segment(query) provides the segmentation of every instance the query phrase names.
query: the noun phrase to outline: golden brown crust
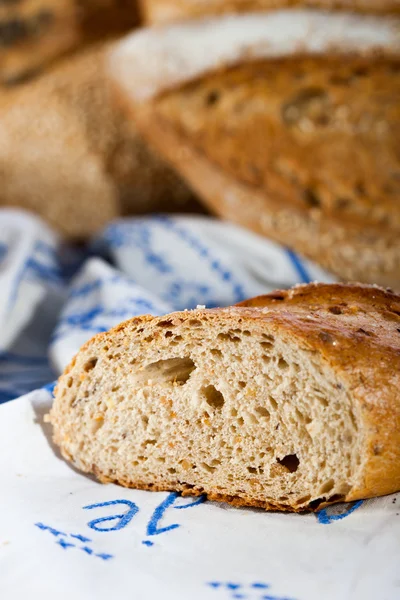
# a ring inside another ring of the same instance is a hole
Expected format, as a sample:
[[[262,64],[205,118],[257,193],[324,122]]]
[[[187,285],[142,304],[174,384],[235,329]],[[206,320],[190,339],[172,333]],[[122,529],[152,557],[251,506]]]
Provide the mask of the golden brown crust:
[[[211,209],[220,215],[293,248],[344,279],[375,283],[400,289],[400,214],[395,192],[396,182],[393,173],[398,171],[399,129],[398,76],[396,62],[339,61],[332,59],[292,59],[249,64],[216,73],[146,103],[134,105],[130,98],[124,100],[138,127],[152,146],[180,173]],[[301,116],[309,128],[302,131],[302,122],[284,123],[281,119],[290,98],[297,98],[301,105]],[[375,90],[386,89],[385,100],[368,92],[369,85],[376,77],[382,80]],[[349,82],[356,72],[366,76],[365,81],[355,77],[353,92]],[[359,127],[368,114],[369,124],[362,132]],[[345,110],[347,115],[341,123],[334,117]],[[334,81],[335,72],[347,78],[344,87],[339,77]],[[386,135],[377,134],[376,128],[385,127]],[[295,78],[300,72],[305,81]]]
[[[398,392],[400,384],[400,296],[376,287],[338,284],[334,285],[314,284],[307,286],[299,286],[291,291],[281,291],[244,302],[239,306],[272,308],[280,313],[294,334],[301,332],[310,347],[320,353],[348,384],[348,386],[361,408],[367,432],[364,449],[366,459],[362,481],[345,499],[349,501],[360,498],[390,493],[400,489],[400,397]],[[323,322],[323,329],[314,325]]]
[[[120,479],[112,479],[103,475],[94,468],[93,472],[102,484],[112,483],[120,485],[124,487],[155,492],[178,492],[184,497],[188,496],[195,497],[205,495],[208,500],[213,501],[226,503],[238,507],[247,507],[260,508],[269,511],[292,512],[300,513],[309,510],[318,510],[330,504],[328,503],[322,503],[317,506],[308,508],[300,508],[293,506],[289,506],[286,504],[259,501],[249,497],[232,496],[215,492],[205,493],[203,489],[199,488],[197,489],[190,485],[179,483],[173,486],[169,485],[154,485],[141,482],[133,482]]]
[[[84,238],[96,232],[117,216],[127,214],[140,214],[155,210],[181,211],[187,209],[200,210],[191,192],[162,160],[153,154],[124,116],[114,105],[107,77],[104,72],[104,56],[109,46],[102,43],[65,60],[34,81],[3,94],[1,99],[0,144],[0,205],[26,208],[40,215],[65,235],[74,238]]]
[[[197,18],[203,16],[234,12],[242,12],[279,9],[295,7],[303,8],[307,7],[326,9],[356,11],[366,13],[384,14],[389,13],[400,14],[400,3],[396,0],[204,0],[200,1],[192,0],[141,0],[142,10],[144,18],[148,23],[165,23],[188,18]]]
[[[361,466],[354,485],[346,496],[329,498],[323,497],[309,505],[308,509],[317,509],[338,501],[350,501],[397,492],[400,487],[400,296],[378,287],[353,284],[310,284],[296,287],[290,290],[281,290],[243,302],[233,307],[176,313],[169,316],[176,323],[189,319],[206,317],[215,320],[215,327],[221,314],[231,319],[234,325],[238,317],[255,321],[261,326],[268,322],[268,331],[275,330],[290,343],[295,342],[300,348],[317,353],[323,363],[336,374],[342,388],[349,395],[356,411],[360,414],[362,442],[360,450]],[[114,481],[122,485],[157,491],[179,491],[186,495],[199,495],[203,490],[189,487],[183,481],[154,486],[138,481],[111,478],[101,473],[94,464],[90,470],[103,482]],[[131,328],[141,322],[156,324],[165,317],[147,316],[128,321],[88,342],[81,351],[87,351],[100,340],[113,340],[117,336],[128,336]],[[207,496],[212,500],[224,501],[236,505],[258,506],[270,510],[299,510],[289,503],[264,503],[254,498],[226,496],[211,491]],[[62,377],[66,377],[75,363],[74,359]],[[55,429],[55,442],[63,447]],[[62,449],[64,456],[69,460],[75,460]]]

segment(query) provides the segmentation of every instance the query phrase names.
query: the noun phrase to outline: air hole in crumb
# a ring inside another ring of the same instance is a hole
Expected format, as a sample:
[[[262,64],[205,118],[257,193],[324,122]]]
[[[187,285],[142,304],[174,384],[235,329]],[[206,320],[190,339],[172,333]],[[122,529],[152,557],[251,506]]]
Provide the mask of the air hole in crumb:
[[[111,390],[113,392],[115,392],[119,390],[120,388],[120,386],[118,385],[114,386],[113,386]]]
[[[290,454],[292,455],[288,455],[281,459],[277,459],[277,462],[286,468],[290,473],[296,472],[300,463],[300,462],[296,454]]]
[[[327,407],[329,406],[329,402],[326,397],[322,396],[318,394],[317,396],[317,400],[324,406]]]
[[[73,382],[73,378],[71,377],[69,377],[67,381],[67,387],[70,388],[72,387]]]
[[[210,473],[213,473],[215,471],[215,467],[213,467],[204,462],[200,463],[200,465],[203,469]]]
[[[146,366],[137,376],[140,381],[160,383],[183,384],[187,382],[191,374],[196,368],[193,360],[188,357],[183,358],[173,358],[157,361]]]
[[[326,499],[324,496],[323,498],[319,498],[311,501],[309,504],[310,509],[315,510],[317,510],[321,503],[322,503],[326,501]]]
[[[244,425],[244,419],[242,417],[238,417],[237,422],[238,426],[241,427]]]
[[[172,468],[168,468],[168,472],[171,474],[175,474],[176,473],[176,469],[171,467]]]
[[[94,419],[91,426],[91,430],[92,434],[95,434],[104,424],[104,419],[103,417],[99,417],[95,419]]]
[[[269,397],[269,401],[271,405],[274,410],[277,410],[278,406],[278,404],[276,400],[271,396]]]
[[[265,342],[261,342],[260,344],[262,348],[267,349],[271,348],[273,346],[273,342],[269,341],[263,341]]]
[[[275,340],[275,338],[271,335],[266,334],[262,334],[262,338],[269,341],[270,342],[274,342]]]
[[[174,337],[174,341],[180,341],[184,338],[180,335],[177,335]]]
[[[254,414],[250,413],[247,413],[246,418],[246,420],[250,421],[250,423],[255,424],[259,423],[257,418]]]
[[[251,336],[251,332],[248,330],[244,330],[242,333],[243,335],[247,337]]]
[[[200,327],[202,324],[200,320],[196,319],[190,319],[188,322],[188,324],[192,327]]]
[[[212,355],[221,357],[222,356],[222,352],[218,349],[211,349],[210,351]]]
[[[253,467],[247,467],[248,472],[252,474],[257,474],[257,469]]]
[[[269,419],[270,417],[270,413],[265,407],[259,406],[255,408],[255,412],[262,417]]]
[[[98,361],[99,360],[95,357],[90,359],[85,363],[85,364],[83,368],[85,372],[89,372],[89,371],[93,370],[96,365]]]
[[[245,388],[247,384],[245,383],[247,382],[241,381],[238,382],[239,387],[243,389],[244,388]]]
[[[172,337],[173,336],[173,332],[171,331],[167,331],[164,336],[166,338]]]
[[[157,323],[158,328],[159,327],[170,327],[172,324],[172,320],[164,320]]]
[[[236,409],[235,408],[231,408],[230,413],[230,414],[232,417],[236,417],[238,413]]]
[[[241,341],[240,337],[233,335],[229,333],[219,333],[217,337],[217,338],[225,341],[229,341],[234,342],[236,343]]]
[[[279,369],[286,369],[290,366],[289,365],[285,359],[281,357],[278,362],[278,365],[277,365]]]
[[[225,401],[222,393],[218,390],[212,385],[202,388],[202,392],[205,397],[206,401],[211,407],[215,409],[219,409],[223,406]]]
[[[326,494],[330,492],[334,487],[335,485],[335,481],[332,479],[330,479],[327,481],[320,487],[319,494]]]

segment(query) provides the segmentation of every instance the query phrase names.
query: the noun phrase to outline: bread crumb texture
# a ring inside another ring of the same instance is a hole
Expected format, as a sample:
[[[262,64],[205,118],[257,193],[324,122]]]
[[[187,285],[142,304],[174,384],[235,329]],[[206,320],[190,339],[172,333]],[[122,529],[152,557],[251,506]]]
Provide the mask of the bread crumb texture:
[[[330,503],[391,493],[400,490],[400,296],[373,286],[311,284],[249,300],[235,307],[174,313],[163,317],[137,317],[104,334],[98,335],[84,346],[60,378],[50,416],[56,442],[67,459],[84,472],[93,473],[101,480],[147,490],[175,490],[185,495],[207,494],[210,499],[274,510],[299,511],[318,508]]]

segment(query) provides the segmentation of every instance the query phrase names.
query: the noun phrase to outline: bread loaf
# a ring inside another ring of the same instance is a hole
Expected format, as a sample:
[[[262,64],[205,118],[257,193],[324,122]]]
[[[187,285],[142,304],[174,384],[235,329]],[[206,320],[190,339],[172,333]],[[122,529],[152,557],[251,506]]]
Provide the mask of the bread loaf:
[[[272,10],[293,7],[310,7],[323,9],[356,11],[366,13],[400,13],[400,0],[140,0],[144,19],[148,23],[163,23],[180,20],[187,18],[197,18],[202,16],[216,14],[266,10]]]
[[[127,31],[138,23],[137,0],[86,0],[82,3],[78,0],[11,0],[0,2],[0,82],[12,83],[21,79],[39,69],[48,62],[58,56],[77,47],[100,38],[108,37],[118,31]]]
[[[153,210],[165,210],[172,211],[198,208],[192,195],[176,175],[150,151],[124,116],[113,104],[111,91],[104,70],[104,54],[108,45],[102,43],[66,60],[34,81],[2,95],[0,105],[0,205],[21,207],[38,213],[61,232],[72,238],[84,238],[100,229],[111,219],[124,214],[142,213]]]
[[[216,213],[289,246],[345,279],[392,286],[400,290],[400,94],[400,54],[399,19],[295,10],[249,15],[231,16],[146,30],[127,38],[110,55],[110,72],[136,124],[149,141],[179,172]]]
[[[102,482],[115,482],[125,486],[157,491],[174,490],[186,495],[206,494],[212,500],[286,511],[313,509],[338,501],[349,501],[399,491],[400,487],[400,297],[376,287],[344,285],[315,284],[277,292],[227,308],[180,312],[161,317],[140,316],[90,340],[80,351],[58,381],[50,417],[55,441],[65,458],[82,471],[95,474]]]

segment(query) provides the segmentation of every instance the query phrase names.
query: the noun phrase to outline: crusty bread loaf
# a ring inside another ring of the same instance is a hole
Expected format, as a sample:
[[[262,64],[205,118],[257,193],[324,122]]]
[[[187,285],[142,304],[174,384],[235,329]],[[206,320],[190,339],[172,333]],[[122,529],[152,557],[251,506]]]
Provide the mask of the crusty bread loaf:
[[[309,7],[333,10],[344,10],[378,14],[393,13],[400,13],[400,0],[140,0],[144,20],[148,23],[165,23],[190,18],[198,18],[202,16],[216,14],[279,9],[291,7]]]
[[[48,62],[64,53],[94,40],[107,37],[118,31],[127,31],[138,23],[137,0],[86,0],[82,2],[77,0],[12,0],[0,2],[0,82],[13,83],[36,71]]]
[[[126,322],[106,333],[96,336],[83,347],[59,380],[50,417],[55,443],[60,446],[63,456],[83,472],[94,473],[100,480],[148,490],[175,490],[187,495],[207,494],[210,499],[288,511],[311,510],[329,503],[387,494],[400,490],[400,297],[380,288],[364,286],[313,284],[256,298],[234,307],[174,313],[163,317],[142,316]]]
[[[112,218],[125,214],[142,213],[153,210],[195,210],[197,206],[191,193],[176,175],[150,151],[124,116],[114,105],[107,78],[104,72],[104,54],[107,44],[100,44],[66,60],[50,72],[44,74],[35,81],[3,94],[0,105],[0,205],[22,207],[38,213],[61,232],[73,238],[84,238],[100,229]]]
[[[400,205],[398,201],[400,162],[400,44],[398,19],[322,13],[304,10],[224,17],[143,31],[124,40],[111,55],[112,75],[138,127],[155,148],[171,163],[216,213],[290,246],[345,279],[388,285],[400,290]]]

